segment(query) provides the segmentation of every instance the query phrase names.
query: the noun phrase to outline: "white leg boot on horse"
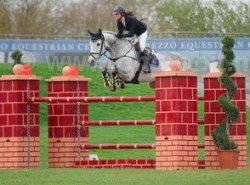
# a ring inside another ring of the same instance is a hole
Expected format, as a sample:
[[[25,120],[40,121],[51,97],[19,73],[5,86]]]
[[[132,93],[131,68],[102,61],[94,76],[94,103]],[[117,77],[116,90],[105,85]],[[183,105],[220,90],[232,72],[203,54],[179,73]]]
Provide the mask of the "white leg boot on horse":
[[[111,82],[109,80],[109,75],[107,71],[107,69],[105,69],[102,71],[102,75],[104,83],[104,87],[107,88],[111,89],[112,87]]]

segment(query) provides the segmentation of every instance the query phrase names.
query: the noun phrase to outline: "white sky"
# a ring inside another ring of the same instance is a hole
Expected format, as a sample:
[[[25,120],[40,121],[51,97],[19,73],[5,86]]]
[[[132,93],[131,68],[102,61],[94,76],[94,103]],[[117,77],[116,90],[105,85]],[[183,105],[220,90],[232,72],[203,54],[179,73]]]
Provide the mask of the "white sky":
[[[228,2],[234,2],[232,1],[236,2],[238,1],[249,2],[250,4],[250,0],[228,0]],[[73,1],[73,2],[76,1],[76,2],[79,1],[85,1],[83,0],[63,0],[64,2],[68,2],[69,3]],[[200,1],[209,2],[210,1],[211,2],[214,0],[202,0]],[[98,0],[100,1],[102,0]],[[166,1],[168,0],[164,0]]]

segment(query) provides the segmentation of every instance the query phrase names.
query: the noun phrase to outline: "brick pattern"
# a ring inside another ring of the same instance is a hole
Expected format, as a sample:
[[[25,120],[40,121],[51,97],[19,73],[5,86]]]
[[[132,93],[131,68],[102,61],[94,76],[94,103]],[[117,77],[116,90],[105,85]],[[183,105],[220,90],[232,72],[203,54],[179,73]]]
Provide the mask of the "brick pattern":
[[[198,137],[196,136],[184,136],[178,135],[180,136],[168,136],[168,138],[166,141],[166,137],[161,137],[163,136],[156,137],[156,149],[156,169],[161,170],[166,170],[187,169],[197,169],[198,167],[198,150],[197,141]]]
[[[9,138],[4,137],[0,138],[0,168],[27,168],[28,164],[27,155],[27,145],[28,147],[27,141],[27,137],[13,137]],[[39,137],[31,137],[30,140],[31,141],[30,148],[31,153],[30,154],[30,166],[31,168],[35,168],[39,167],[39,151],[40,153],[39,146]]]
[[[57,168],[66,167],[74,167],[77,155],[78,145],[77,132],[77,128],[79,123],[77,123],[77,103],[49,103],[48,106],[49,144],[49,167]],[[80,93],[80,97],[86,97],[88,94],[88,85],[87,81],[53,81],[49,80],[48,83],[48,97],[77,97],[77,89],[79,84]],[[88,103],[81,103],[80,108],[80,121],[88,120]],[[88,127],[81,127],[80,132],[80,144],[88,144]],[[88,160],[88,151],[84,149],[81,153],[80,160]]]
[[[77,150],[78,152],[78,139],[75,137],[65,137],[63,138],[49,138],[49,168],[71,168],[75,167],[75,162],[78,161]],[[81,152],[81,160],[87,160],[88,158],[88,154],[85,150],[85,152]],[[89,142],[87,137],[81,137],[81,143]]]
[[[156,169],[160,169],[164,170],[171,169],[196,169],[198,166],[198,155],[197,124],[198,126],[197,117],[197,77],[193,75],[179,76],[162,76],[156,77],[156,114]]]
[[[77,161],[76,163],[76,167],[83,168],[136,168],[140,169],[145,168],[155,168],[155,160],[149,159],[120,159],[118,160],[102,160],[84,161]]]
[[[205,165],[207,169],[217,169],[218,167],[217,149],[214,144],[211,137],[212,130],[224,119],[225,113],[218,104],[217,100],[219,96],[226,92],[226,89],[220,85],[217,79],[218,78],[214,76],[210,78],[209,75],[204,79],[204,113],[205,135],[205,161],[206,161]],[[246,99],[245,78],[243,77],[234,77],[233,79],[238,87],[238,91],[233,100],[234,104],[238,107],[240,111],[240,115],[238,121],[232,126],[231,131],[232,139],[237,142],[239,146],[240,154],[239,169],[243,169],[247,167],[246,146],[247,148],[246,141]]]
[[[24,168],[28,166],[27,159],[27,105],[26,101],[27,97],[27,86],[29,82],[30,88],[30,96],[39,96],[39,80],[0,80],[0,168]],[[30,150],[31,160],[30,167],[39,167],[39,103],[35,103],[30,105],[30,120],[31,128],[30,132],[31,136],[31,146]]]
[[[214,144],[212,140],[211,136],[205,136],[205,165],[206,169],[219,169],[218,157],[217,152],[217,148]],[[238,169],[246,169],[247,165],[247,147],[246,136],[232,136],[231,138],[238,144],[240,152],[239,156]]]

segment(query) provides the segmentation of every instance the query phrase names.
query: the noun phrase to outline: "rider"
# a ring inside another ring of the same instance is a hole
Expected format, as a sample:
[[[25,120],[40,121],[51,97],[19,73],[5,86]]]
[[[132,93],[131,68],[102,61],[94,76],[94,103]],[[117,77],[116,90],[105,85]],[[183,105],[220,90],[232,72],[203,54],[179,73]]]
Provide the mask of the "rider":
[[[139,43],[141,54],[141,58],[145,64],[145,68],[143,69],[144,73],[149,73],[151,72],[149,62],[149,58],[145,56],[147,56],[147,52],[144,50],[146,45],[147,35],[148,34],[147,29],[147,25],[142,22],[138,20],[137,19],[133,14],[132,12],[126,12],[125,8],[121,6],[116,6],[113,11],[113,14],[115,18],[117,21],[118,32],[117,37],[120,38],[129,37],[133,37],[134,35],[138,36]],[[123,30],[125,30],[129,31],[128,34],[123,34]]]

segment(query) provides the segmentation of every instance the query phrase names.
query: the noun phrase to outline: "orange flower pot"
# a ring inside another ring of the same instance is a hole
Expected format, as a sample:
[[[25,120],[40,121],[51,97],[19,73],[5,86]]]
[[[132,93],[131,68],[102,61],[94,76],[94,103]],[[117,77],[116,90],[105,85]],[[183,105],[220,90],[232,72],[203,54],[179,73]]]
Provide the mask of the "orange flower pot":
[[[238,150],[219,150],[218,153],[218,157],[219,161],[220,169],[236,169],[238,168],[239,154],[240,151]]]
[[[72,76],[77,77],[78,76],[79,68],[78,66],[65,66],[62,71],[62,74],[65,76]]]
[[[25,75],[30,76],[32,73],[32,65],[28,64],[27,64],[23,66],[24,68],[23,75]]]

